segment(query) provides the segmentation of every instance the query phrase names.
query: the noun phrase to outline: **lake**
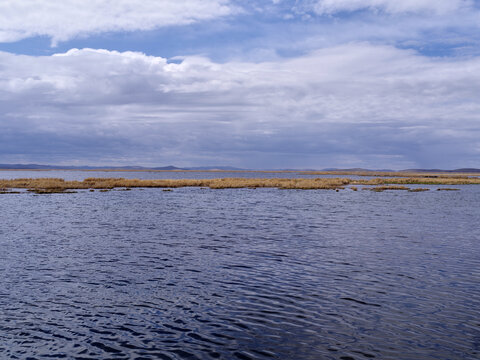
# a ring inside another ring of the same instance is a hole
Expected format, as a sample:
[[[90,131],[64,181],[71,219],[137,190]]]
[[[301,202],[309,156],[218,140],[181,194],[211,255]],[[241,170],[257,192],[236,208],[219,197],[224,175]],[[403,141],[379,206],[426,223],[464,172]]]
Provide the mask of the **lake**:
[[[340,190],[223,189],[181,188],[168,191],[157,189],[99,192],[80,191],[73,194],[34,195],[29,193],[0,195],[0,358],[35,359],[59,358],[86,359],[413,359],[479,359],[480,352],[480,186],[462,185],[459,191],[435,191],[436,185],[426,192],[387,191],[383,192]],[[52,176],[73,179],[89,177],[206,178],[206,173],[129,173],[1,171],[0,178]],[[242,176],[213,173],[215,177]]]

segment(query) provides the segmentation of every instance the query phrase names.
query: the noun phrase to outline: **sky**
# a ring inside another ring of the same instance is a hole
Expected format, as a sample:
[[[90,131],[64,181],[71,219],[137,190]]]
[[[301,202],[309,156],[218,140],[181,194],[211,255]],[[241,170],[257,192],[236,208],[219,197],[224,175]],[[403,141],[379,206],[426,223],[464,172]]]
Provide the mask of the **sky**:
[[[480,167],[480,0],[92,0],[0,0],[0,163],[33,163],[67,165],[217,166],[224,165],[253,169],[313,169],[358,167],[376,169],[441,168]]]

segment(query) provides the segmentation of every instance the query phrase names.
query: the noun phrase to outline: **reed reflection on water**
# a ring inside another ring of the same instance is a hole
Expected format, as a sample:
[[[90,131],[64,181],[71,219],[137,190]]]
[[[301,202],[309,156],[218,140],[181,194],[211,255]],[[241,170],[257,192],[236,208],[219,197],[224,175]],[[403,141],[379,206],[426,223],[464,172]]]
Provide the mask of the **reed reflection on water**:
[[[313,191],[266,189],[237,189],[217,190],[187,188],[166,192],[157,189],[44,195],[22,194],[1,196],[0,257],[0,358],[15,358],[142,359],[251,359],[477,359],[480,353],[480,266],[479,187],[463,186],[458,192],[425,192]]]

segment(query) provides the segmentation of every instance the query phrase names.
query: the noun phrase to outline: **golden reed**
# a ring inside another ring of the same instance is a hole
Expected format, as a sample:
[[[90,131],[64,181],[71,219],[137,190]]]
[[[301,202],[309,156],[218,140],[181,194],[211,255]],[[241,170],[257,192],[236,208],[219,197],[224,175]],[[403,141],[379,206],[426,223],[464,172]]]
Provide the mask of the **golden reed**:
[[[381,177],[370,179],[326,178],[228,178],[206,179],[160,179],[150,180],[115,178],[87,178],[82,181],[69,181],[59,178],[39,178],[33,179],[27,178],[0,180],[0,189],[27,189],[41,193],[63,192],[67,190],[84,189],[144,188],[207,187],[213,189],[240,188],[268,188],[291,189],[331,189],[336,190],[351,186],[354,191],[357,185],[379,186],[378,191],[387,190],[409,190],[405,187],[392,185],[422,184],[429,185],[455,185],[480,184],[480,178],[458,176],[460,177],[446,176],[433,177],[428,175],[420,177],[395,177],[391,178]]]

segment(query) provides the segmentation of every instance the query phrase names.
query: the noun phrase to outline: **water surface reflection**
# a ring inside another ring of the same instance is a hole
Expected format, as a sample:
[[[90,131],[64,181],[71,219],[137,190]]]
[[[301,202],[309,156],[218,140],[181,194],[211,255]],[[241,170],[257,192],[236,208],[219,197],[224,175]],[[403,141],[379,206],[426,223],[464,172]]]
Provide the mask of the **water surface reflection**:
[[[479,357],[480,337],[479,242],[480,236],[478,203],[480,190],[474,186],[463,186],[460,192],[428,192],[424,193],[351,191],[308,191],[265,189],[236,189],[214,190],[195,188],[176,189],[170,193],[154,189],[35,196],[31,194],[1,196],[0,255],[0,354],[2,358],[162,359],[475,359]]]

